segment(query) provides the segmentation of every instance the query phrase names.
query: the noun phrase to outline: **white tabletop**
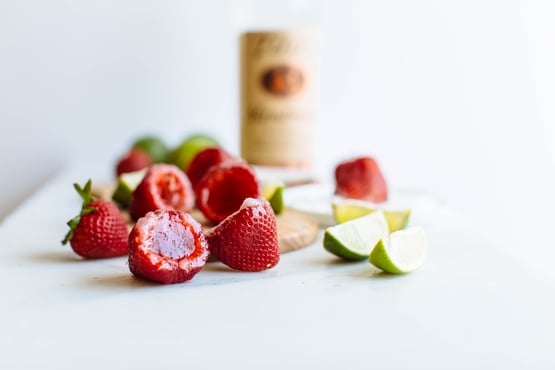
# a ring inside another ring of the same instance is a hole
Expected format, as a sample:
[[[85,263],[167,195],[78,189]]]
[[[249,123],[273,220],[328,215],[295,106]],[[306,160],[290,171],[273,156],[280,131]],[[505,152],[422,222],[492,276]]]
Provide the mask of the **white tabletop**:
[[[52,180],[5,220],[0,229],[0,278],[1,284],[0,369],[98,369],[102,368],[163,369],[169,368],[192,369],[371,369],[554,369],[552,350],[555,343],[555,283],[521,267],[518,262],[475,235],[470,224],[446,205],[438,205],[426,215],[415,213],[412,221],[426,228],[430,243],[428,259],[421,269],[411,274],[395,276],[380,273],[365,262],[350,263],[340,262],[321,247],[321,239],[307,248],[284,255],[276,268],[262,273],[244,273],[231,271],[219,263],[209,263],[191,282],[167,286],[148,283],[132,278],[124,258],[85,262],[59,243],[67,229],[65,222],[78,211],[79,203],[71,184],[80,180],[70,169]]]

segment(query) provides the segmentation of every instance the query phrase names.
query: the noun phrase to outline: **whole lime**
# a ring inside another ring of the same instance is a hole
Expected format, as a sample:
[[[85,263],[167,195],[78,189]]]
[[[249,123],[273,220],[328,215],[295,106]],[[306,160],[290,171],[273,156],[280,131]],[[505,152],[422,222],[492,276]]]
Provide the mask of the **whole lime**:
[[[142,150],[148,153],[154,163],[161,163],[165,161],[167,157],[168,153],[168,149],[166,143],[159,137],[150,135],[141,137],[134,142],[132,146],[134,148]]]
[[[168,162],[174,164],[183,170],[186,170],[189,164],[195,155],[202,150],[209,147],[219,146],[219,142],[216,139],[209,135],[203,134],[195,134],[189,136],[170,153],[167,159]]]

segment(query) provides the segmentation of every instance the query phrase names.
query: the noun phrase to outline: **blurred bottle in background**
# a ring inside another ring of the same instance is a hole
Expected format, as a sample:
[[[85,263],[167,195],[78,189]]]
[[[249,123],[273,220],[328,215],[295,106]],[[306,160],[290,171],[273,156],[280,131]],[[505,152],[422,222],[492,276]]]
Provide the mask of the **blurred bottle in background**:
[[[316,1],[293,0],[277,1],[242,0],[237,2],[240,39],[241,135],[241,156],[253,165],[282,167],[305,170],[311,167],[314,155],[313,151],[315,134],[316,106],[318,22],[319,14]]]

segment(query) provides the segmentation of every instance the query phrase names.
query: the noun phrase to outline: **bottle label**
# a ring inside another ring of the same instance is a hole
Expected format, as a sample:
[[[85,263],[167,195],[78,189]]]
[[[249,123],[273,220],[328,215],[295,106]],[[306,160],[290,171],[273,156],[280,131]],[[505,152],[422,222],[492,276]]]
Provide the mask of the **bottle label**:
[[[241,155],[248,163],[275,166],[307,166],[311,163],[313,141],[314,107],[314,35],[308,30],[285,32],[248,32],[241,35]]]

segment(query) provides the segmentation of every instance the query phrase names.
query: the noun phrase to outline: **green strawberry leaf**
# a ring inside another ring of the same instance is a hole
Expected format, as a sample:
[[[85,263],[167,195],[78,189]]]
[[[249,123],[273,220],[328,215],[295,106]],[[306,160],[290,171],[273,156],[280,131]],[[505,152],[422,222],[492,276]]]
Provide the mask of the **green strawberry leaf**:
[[[82,199],[83,203],[80,213],[76,216],[67,222],[67,224],[70,228],[64,239],[62,241],[63,245],[67,244],[73,237],[75,233],[75,230],[79,224],[82,216],[93,213],[97,210],[95,207],[88,207],[93,200],[92,191],[92,182],[90,178],[83,188],[78,183],[74,183],[74,187]]]
[[[91,179],[89,179],[83,189],[78,183],[74,183],[74,187],[82,199],[83,201],[83,209],[87,207],[93,199],[92,194],[92,183]]]

